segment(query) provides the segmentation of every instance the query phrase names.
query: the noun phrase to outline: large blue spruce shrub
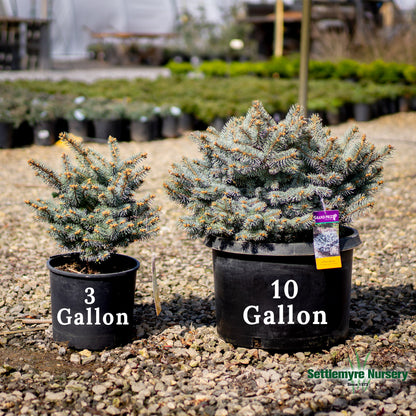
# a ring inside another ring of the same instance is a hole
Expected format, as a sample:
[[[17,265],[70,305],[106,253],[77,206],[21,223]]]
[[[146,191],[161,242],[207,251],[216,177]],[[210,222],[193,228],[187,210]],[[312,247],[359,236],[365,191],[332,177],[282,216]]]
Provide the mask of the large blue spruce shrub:
[[[352,128],[341,138],[332,135],[330,130],[324,127],[318,115],[306,119],[300,106],[292,106],[285,119],[278,123],[269,115],[260,102],[254,102],[245,117],[232,118],[220,132],[211,127],[202,132],[193,132],[192,137],[197,144],[202,155],[200,159],[185,158],[179,163],[174,164],[165,187],[170,197],[189,210],[189,215],[180,218],[180,225],[193,237],[215,237],[244,241],[281,242],[298,241],[312,236],[313,212],[328,209],[340,211],[340,224],[346,225],[374,204],[374,196],[382,184],[382,162],[392,151],[391,145],[378,150],[356,128]]]

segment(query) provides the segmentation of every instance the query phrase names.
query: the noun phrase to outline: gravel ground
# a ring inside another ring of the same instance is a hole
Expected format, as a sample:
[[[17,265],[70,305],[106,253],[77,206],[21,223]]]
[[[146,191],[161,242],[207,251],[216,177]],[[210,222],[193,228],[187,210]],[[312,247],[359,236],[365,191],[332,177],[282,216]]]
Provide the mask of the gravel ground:
[[[143,78],[154,79],[161,77],[169,76],[170,72],[167,68],[146,66],[114,66],[107,64],[94,61],[71,61],[59,64],[55,63],[55,67],[49,70],[30,70],[8,71],[0,71],[0,81],[12,81],[20,79],[27,80],[38,80],[59,81],[64,79],[83,82],[93,82],[102,79],[130,79]]]
[[[416,113],[401,113],[358,125],[378,145],[390,143],[398,149],[386,165],[385,176],[386,184],[373,210],[353,225],[360,231],[363,243],[355,252],[351,311],[350,334],[345,344],[335,346],[327,351],[280,354],[254,349],[236,348],[220,339],[216,333],[211,254],[201,241],[191,241],[175,227],[181,210],[168,200],[161,187],[170,163],[184,155],[195,154],[195,149],[187,137],[144,143],[121,143],[122,152],[148,151],[151,169],[145,189],[156,193],[158,203],[163,207],[161,233],[156,239],[131,245],[125,252],[141,260],[136,292],[137,339],[124,347],[98,352],[72,350],[53,341],[50,322],[49,278],[46,263],[48,256],[57,253],[57,248],[46,232],[47,225],[34,222],[32,212],[22,203],[24,199],[49,196],[50,190],[35,178],[25,162],[32,157],[43,160],[52,166],[58,165],[62,147],[34,147],[0,150],[2,195],[0,206],[0,415],[115,415],[119,414],[166,415],[327,415],[416,415],[416,276],[415,272],[416,228],[416,134]],[[308,378],[307,369],[338,369],[349,367],[349,359],[355,360],[355,351],[362,360],[370,352],[366,366],[376,369],[410,371],[407,380],[372,380],[366,392],[353,390],[351,386],[336,380]],[[150,260],[153,253],[157,256],[157,271],[162,303],[162,313],[157,317],[153,306]],[[345,124],[332,129],[339,134],[347,128]],[[105,145],[92,145],[105,153]]]

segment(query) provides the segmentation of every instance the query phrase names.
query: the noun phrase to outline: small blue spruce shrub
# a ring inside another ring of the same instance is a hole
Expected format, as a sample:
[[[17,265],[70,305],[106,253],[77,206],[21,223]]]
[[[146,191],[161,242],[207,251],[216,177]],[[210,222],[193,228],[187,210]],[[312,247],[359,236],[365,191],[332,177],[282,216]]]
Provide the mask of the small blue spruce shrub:
[[[28,162],[42,180],[53,188],[52,199],[48,200],[24,201],[36,211],[37,219],[50,223],[49,233],[65,250],[79,252],[81,261],[99,263],[110,258],[116,247],[123,247],[134,241],[149,238],[158,232],[158,209],[153,210],[150,204],[155,195],[149,195],[137,200],[134,194],[142,184],[145,176],[150,168],[141,164],[146,157],[145,153],[136,155],[124,161],[120,157],[117,140],[110,136],[108,142],[112,156],[108,160],[95,151],[85,146],[70,134],[61,134],[61,140],[69,146],[74,153],[76,163],[72,162],[66,154],[62,155],[63,172],[58,173],[39,162],[32,160]]]

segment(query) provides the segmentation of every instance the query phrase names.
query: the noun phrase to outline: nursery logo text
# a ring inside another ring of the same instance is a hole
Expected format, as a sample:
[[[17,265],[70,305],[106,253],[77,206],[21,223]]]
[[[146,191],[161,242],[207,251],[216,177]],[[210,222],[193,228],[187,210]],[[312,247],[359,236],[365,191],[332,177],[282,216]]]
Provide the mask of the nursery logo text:
[[[350,368],[337,370],[329,369],[323,369],[319,370],[307,369],[308,379],[329,379],[345,381],[353,390],[353,392],[366,391],[372,380],[399,380],[406,381],[409,373],[408,371],[391,370],[380,370],[369,368],[365,369],[370,353],[368,353],[365,358],[363,363],[361,362],[357,352],[355,352],[357,362],[355,365],[349,357]]]

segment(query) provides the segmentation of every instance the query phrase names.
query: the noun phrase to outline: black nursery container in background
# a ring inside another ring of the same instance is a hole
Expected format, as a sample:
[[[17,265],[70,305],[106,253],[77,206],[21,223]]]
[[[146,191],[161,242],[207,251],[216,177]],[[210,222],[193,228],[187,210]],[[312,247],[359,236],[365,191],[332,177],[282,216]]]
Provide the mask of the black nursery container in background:
[[[161,119],[159,114],[160,110],[159,108],[149,104],[140,102],[131,102],[126,105],[125,110],[125,115],[128,121],[129,121],[130,139],[137,142],[150,141],[161,138]]]
[[[148,117],[143,117],[138,120],[131,120],[129,124],[130,138],[132,141],[139,142],[150,141],[160,139],[160,120],[156,117],[146,118]]]
[[[11,148],[13,144],[13,125],[12,123],[4,122],[0,122],[0,148]]]
[[[68,131],[76,136],[85,138],[90,137],[94,137],[94,127],[92,121],[88,120],[83,120],[69,119],[67,120],[68,124]]]
[[[203,132],[196,132],[192,135],[203,157],[199,159],[184,159],[172,167],[170,180],[165,186],[170,197],[188,209],[190,214],[180,219],[180,225],[193,237],[205,237],[207,246],[212,248],[215,289],[217,329],[220,336],[237,346],[267,348],[281,351],[307,350],[326,347],[344,340],[348,333],[353,249],[360,244],[358,232],[347,225],[374,204],[373,196],[381,185],[382,162],[392,152],[392,146],[387,146],[379,151],[354,127],[341,138],[334,137],[316,114],[306,119],[300,106],[292,107],[286,118],[278,123],[268,114],[259,102],[255,101],[245,117],[231,119],[220,132],[212,127]],[[321,212],[333,219],[327,223],[317,224]],[[321,243],[313,245],[314,238]]]
[[[82,96],[78,96],[69,102],[65,113],[65,117],[67,121],[68,131],[76,136],[83,137],[83,138],[90,137],[94,137],[94,128],[92,120],[88,119],[86,115],[87,111],[84,107],[85,105],[88,110],[88,101],[86,97]],[[115,134],[113,137],[117,137]]]
[[[94,133],[94,137],[98,139],[105,140],[110,136],[115,137],[123,137],[123,119],[94,119],[93,121]]]
[[[56,125],[56,120],[44,120],[37,122],[33,125],[34,145],[45,146],[51,146],[57,141],[55,125]]]
[[[162,124],[161,127],[161,135],[166,138],[174,138],[179,136],[179,122],[181,114],[182,113],[180,108],[176,106],[167,106],[161,108],[160,116]]]
[[[103,97],[87,98],[77,110],[81,111],[86,120],[91,120],[93,137],[101,141],[106,141],[109,136],[116,137],[120,140],[125,140],[126,138],[124,122],[125,114],[125,103],[120,100],[110,100]]]

